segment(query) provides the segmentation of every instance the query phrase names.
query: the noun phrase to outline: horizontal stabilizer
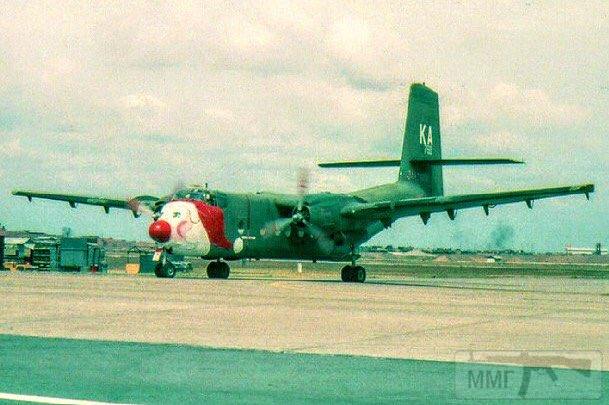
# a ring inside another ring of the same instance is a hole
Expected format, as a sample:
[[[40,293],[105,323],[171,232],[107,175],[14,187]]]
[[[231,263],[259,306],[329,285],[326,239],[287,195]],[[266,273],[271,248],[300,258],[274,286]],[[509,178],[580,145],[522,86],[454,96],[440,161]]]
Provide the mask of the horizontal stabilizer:
[[[505,158],[475,158],[471,159],[413,159],[409,161],[414,164],[438,166],[474,165],[512,164],[523,164],[523,161]],[[319,163],[318,166],[324,168],[363,168],[386,167],[398,167],[402,163],[397,159],[391,159],[387,160],[352,161],[338,162],[329,162]]]
[[[318,163],[318,166],[324,168],[346,168],[353,167],[357,168],[374,167],[395,167],[400,166],[400,159],[394,160],[381,160],[359,161],[333,162]]]
[[[517,160],[505,158],[474,158],[472,159],[417,159],[411,160],[412,163],[417,164],[421,164],[440,165],[445,166],[468,165],[483,165],[506,164],[522,164],[525,162]]]

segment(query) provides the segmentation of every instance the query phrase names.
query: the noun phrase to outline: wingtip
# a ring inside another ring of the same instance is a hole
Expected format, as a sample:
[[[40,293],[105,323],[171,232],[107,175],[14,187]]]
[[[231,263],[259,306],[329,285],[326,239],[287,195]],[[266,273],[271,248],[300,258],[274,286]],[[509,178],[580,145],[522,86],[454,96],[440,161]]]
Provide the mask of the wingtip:
[[[581,187],[581,191],[585,196],[587,200],[590,200],[590,194],[594,192],[595,188],[594,189],[594,184],[586,184],[582,186]]]

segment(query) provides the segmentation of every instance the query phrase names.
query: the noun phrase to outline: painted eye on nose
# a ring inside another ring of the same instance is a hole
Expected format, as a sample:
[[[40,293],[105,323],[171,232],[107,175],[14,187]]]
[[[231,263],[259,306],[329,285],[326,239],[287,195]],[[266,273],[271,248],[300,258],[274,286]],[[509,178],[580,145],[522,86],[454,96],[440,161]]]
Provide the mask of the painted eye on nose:
[[[181,213],[179,212],[174,212],[173,214],[173,218],[179,218],[181,217]]]
[[[193,224],[197,224],[201,222],[198,216],[199,215],[193,215],[193,214],[189,209],[188,212],[188,217],[191,223]],[[196,220],[196,221],[194,220],[195,218]]]

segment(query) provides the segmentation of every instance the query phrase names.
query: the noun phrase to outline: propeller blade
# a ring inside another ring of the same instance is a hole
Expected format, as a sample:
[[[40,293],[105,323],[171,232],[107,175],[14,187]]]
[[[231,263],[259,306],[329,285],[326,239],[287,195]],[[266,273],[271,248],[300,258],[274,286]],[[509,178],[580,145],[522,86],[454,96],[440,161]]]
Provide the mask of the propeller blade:
[[[309,233],[316,241],[321,250],[326,254],[330,254],[334,250],[335,244],[333,240],[319,227],[307,222],[306,227]]]
[[[157,201],[148,201],[143,197],[136,197],[128,201],[128,204],[133,213],[139,215],[143,214],[150,217],[154,217],[156,212],[151,208],[149,204],[153,204]]]
[[[310,171],[304,167],[300,167],[298,172],[297,191],[299,199],[297,211],[301,211],[304,203],[304,197],[308,192],[310,184]]]
[[[261,233],[263,237],[279,236],[289,227],[291,226],[292,222],[292,218],[284,218],[269,222],[261,229]]]

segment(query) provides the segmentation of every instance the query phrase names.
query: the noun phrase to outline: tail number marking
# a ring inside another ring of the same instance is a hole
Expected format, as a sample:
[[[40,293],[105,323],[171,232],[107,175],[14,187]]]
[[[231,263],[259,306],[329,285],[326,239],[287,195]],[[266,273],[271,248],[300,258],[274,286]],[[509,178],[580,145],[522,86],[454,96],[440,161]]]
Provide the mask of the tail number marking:
[[[433,133],[431,125],[421,124],[419,126],[419,143],[424,146],[424,153],[427,155],[432,155],[433,145]]]

